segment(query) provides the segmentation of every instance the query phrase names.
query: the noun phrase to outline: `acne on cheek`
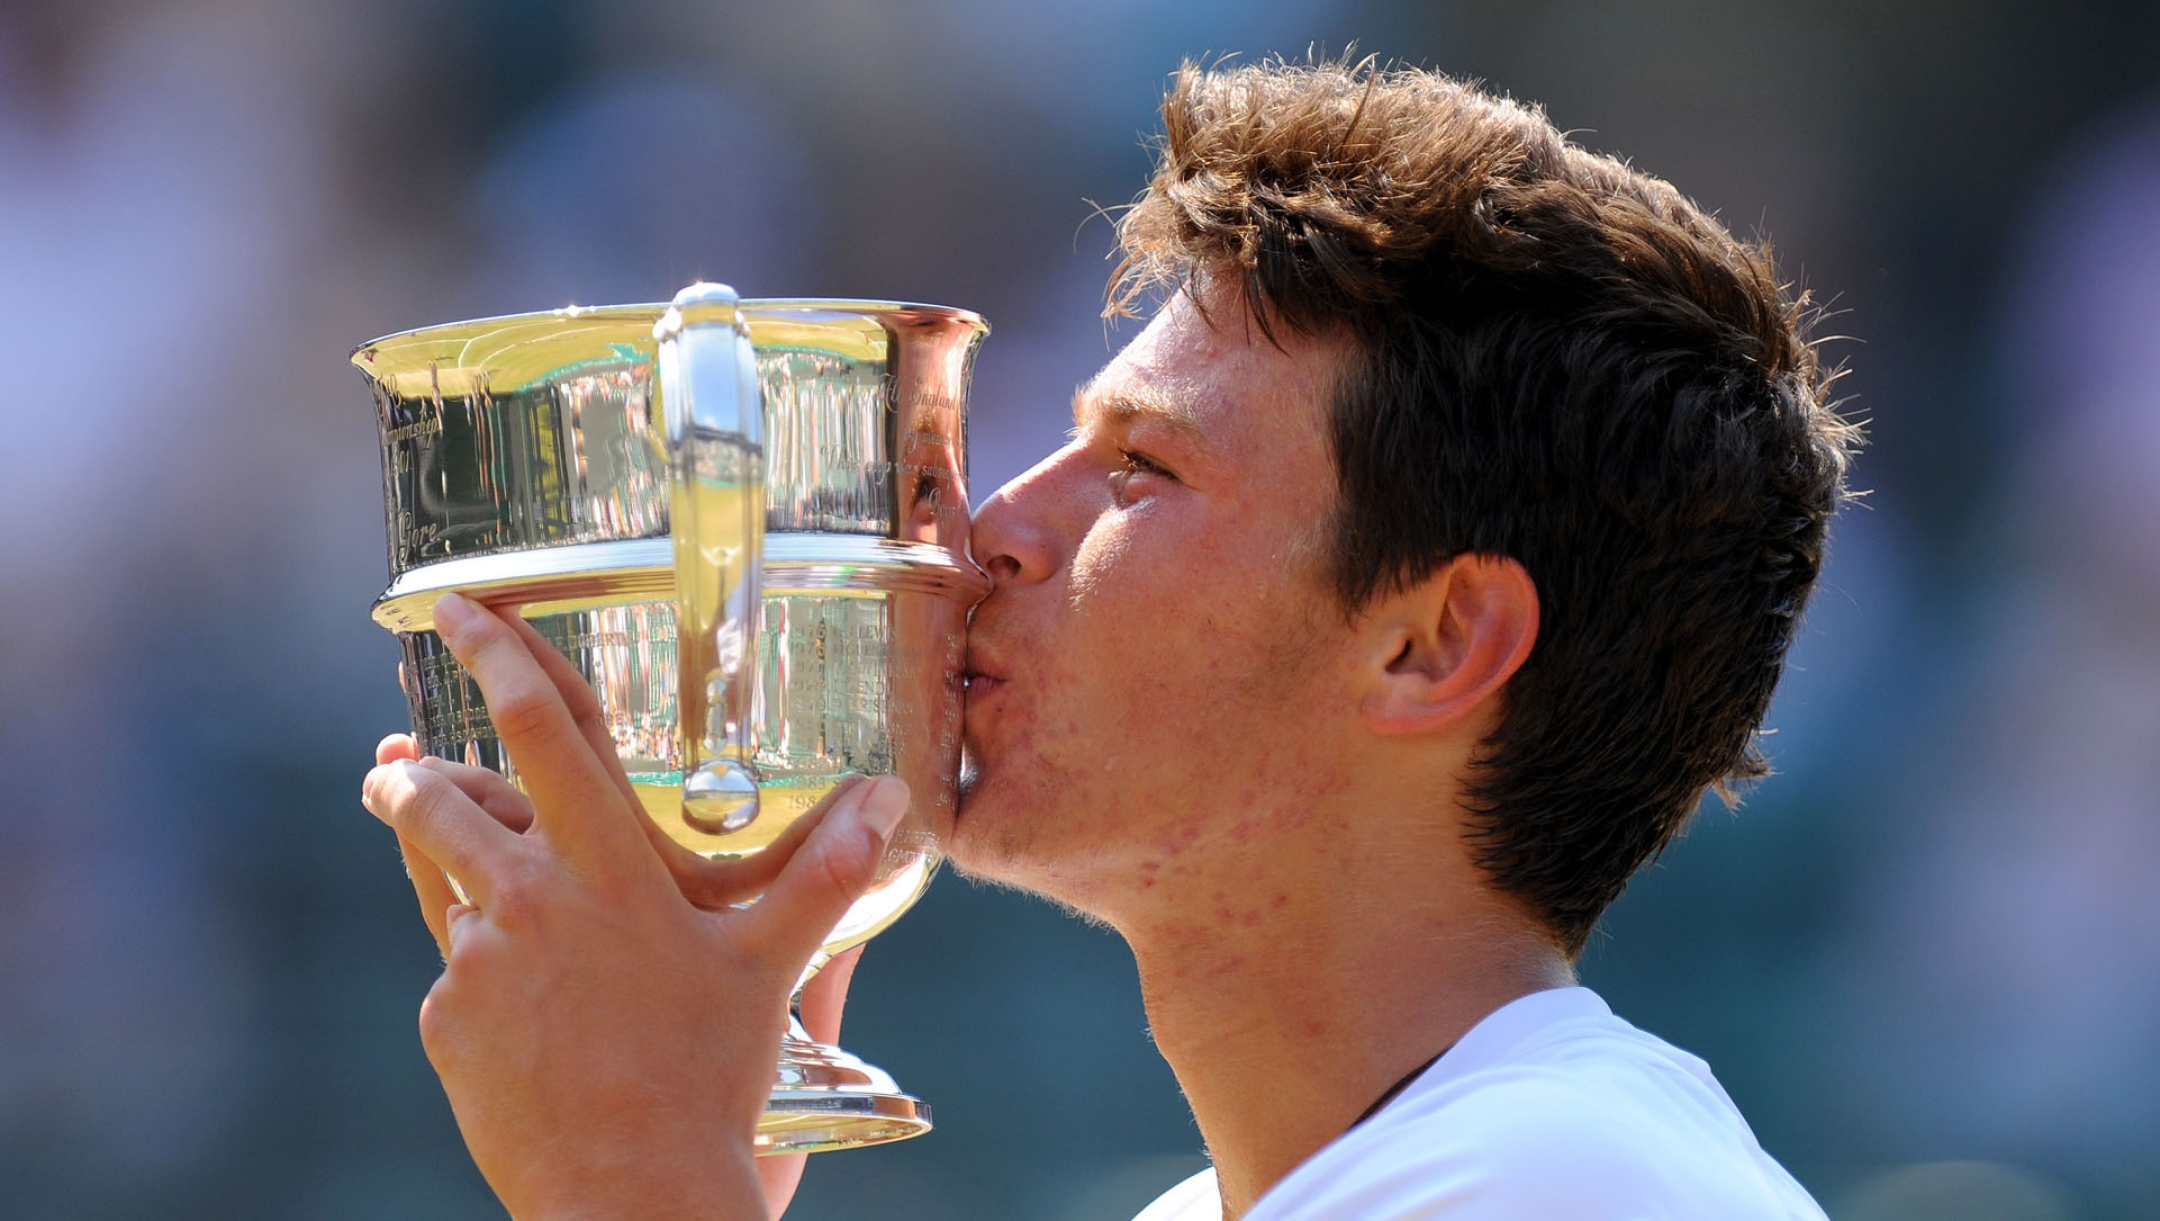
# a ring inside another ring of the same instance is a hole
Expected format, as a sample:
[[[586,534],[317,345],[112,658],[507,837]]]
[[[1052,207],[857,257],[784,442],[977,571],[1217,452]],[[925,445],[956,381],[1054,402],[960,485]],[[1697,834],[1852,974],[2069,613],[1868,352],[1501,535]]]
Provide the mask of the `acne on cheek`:
[[[1176,857],[1199,839],[1201,827],[1198,818],[1189,818],[1164,828],[1157,841],[1157,846],[1164,857]]]
[[[1238,926],[1248,928],[1257,927],[1262,919],[1262,911],[1258,908],[1237,909],[1231,904],[1229,895],[1223,891],[1215,891],[1209,896],[1213,907],[1213,915],[1218,927]]]

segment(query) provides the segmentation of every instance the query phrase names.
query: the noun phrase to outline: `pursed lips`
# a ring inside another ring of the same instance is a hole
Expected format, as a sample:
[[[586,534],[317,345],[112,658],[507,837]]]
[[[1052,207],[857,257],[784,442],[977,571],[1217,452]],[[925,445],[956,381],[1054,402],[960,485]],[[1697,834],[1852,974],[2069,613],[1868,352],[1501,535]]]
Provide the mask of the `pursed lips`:
[[[983,699],[1003,687],[1006,682],[1006,671],[993,660],[971,648],[963,675],[965,692],[971,703]]]

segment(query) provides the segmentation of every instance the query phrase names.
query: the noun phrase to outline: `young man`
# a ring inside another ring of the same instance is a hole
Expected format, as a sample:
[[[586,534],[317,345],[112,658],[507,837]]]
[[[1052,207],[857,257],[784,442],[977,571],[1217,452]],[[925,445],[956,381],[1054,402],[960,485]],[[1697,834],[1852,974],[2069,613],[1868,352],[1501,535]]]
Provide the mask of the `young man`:
[[[1572,976],[1596,918],[1710,789],[1764,774],[1753,741],[1822,553],[1854,436],[1823,400],[1826,382],[1765,253],[1740,244],[1665,184],[1568,145],[1539,114],[1427,74],[1272,65],[1180,73],[1166,105],[1162,166],[1124,221],[1120,306],[1159,286],[1168,301],[1076,399],[1074,439],[980,508],[973,547],[995,584],[971,621],[965,793],[947,845],[960,868],[1053,897],[1112,924],[1134,949],[1154,1037],[1189,1098],[1215,1166],[1152,1206],[1145,1221],[1425,1218],[1819,1218],[1812,1200],[1762,1151],[1704,1064],[1619,1021]],[[449,964],[422,1012],[423,1035],[479,1164],[516,1216],[757,1216],[785,1205],[795,1168],[754,1165],[748,1151],[790,982],[862,881],[906,794],[894,780],[855,785],[795,853],[720,884],[767,897],[741,913],[693,907],[638,831],[584,688],[516,622],[449,599],[436,615],[528,777],[532,808],[470,771],[412,761],[409,739],[386,741],[367,802],[400,832]],[[478,908],[453,906],[435,864],[468,881]],[[833,1021],[835,983],[812,1006]]]

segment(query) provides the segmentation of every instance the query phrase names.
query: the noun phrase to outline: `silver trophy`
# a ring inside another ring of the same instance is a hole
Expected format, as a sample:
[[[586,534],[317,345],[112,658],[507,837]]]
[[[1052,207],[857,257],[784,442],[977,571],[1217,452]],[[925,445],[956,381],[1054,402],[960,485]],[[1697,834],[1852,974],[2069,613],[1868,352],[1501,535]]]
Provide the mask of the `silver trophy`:
[[[968,557],[965,421],[971,362],[988,325],[966,310],[872,302],[737,299],[724,285],[696,284],[663,305],[580,308],[454,324],[379,338],[354,352],[379,409],[391,580],[372,617],[397,636],[414,730],[424,753],[494,768],[517,780],[474,684],[430,628],[433,601],[452,589],[482,602],[514,605],[594,685],[620,758],[649,816],[674,841],[713,858],[757,853],[850,773],[899,775],[914,795],[874,885],[832,932],[812,967],[881,931],[917,899],[935,869],[956,807],[966,616],[989,582]],[[880,1071],[792,1026],[756,1142],[761,1153],[817,1151],[902,1139],[929,1130],[929,1110]]]

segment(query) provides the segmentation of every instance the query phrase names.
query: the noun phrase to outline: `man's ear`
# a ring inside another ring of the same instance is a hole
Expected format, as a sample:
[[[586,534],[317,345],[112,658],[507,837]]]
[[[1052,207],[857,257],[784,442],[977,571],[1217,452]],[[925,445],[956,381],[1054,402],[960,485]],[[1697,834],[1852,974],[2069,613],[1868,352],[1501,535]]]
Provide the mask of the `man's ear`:
[[[1506,683],[1530,655],[1539,628],[1539,603],[1534,581],[1518,561],[1500,556],[1464,553],[1445,563],[1420,583],[1379,601],[1366,618],[1372,642],[1363,717],[1374,730],[1390,735],[1430,732],[1463,719]]]

